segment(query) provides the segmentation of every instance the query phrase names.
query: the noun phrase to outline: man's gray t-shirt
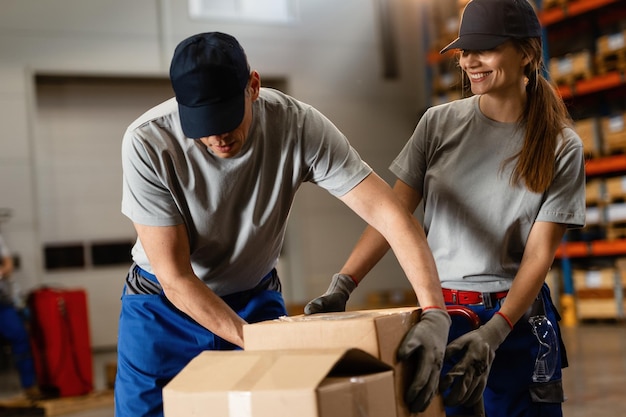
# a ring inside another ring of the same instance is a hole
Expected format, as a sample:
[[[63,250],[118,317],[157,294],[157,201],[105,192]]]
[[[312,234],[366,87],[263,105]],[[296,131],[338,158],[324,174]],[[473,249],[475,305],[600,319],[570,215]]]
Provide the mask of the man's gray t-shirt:
[[[508,290],[519,267],[530,230],[535,221],[562,223],[572,227],[584,226],[585,219],[585,177],[582,141],[570,128],[564,128],[556,154],[556,169],[553,183],[544,194],[533,193],[522,185],[512,186],[510,180],[515,161],[504,165],[505,160],[519,152],[524,141],[523,130],[514,123],[499,123],[484,116],[478,107],[479,95],[430,108],[423,116],[409,141],[389,168],[401,180],[422,194],[424,205],[424,227],[435,259],[443,288],[489,292]]]
[[[312,107],[275,90],[262,88],[258,99],[253,104],[253,119],[249,134],[240,154],[232,158],[222,159],[213,155],[202,142],[185,137],[181,129],[176,100],[171,99],[150,110],[130,125],[125,134],[122,147],[123,175],[122,212],[135,223],[152,226],[167,226],[185,224],[190,242],[192,267],[197,276],[220,296],[253,288],[276,265],[283,242],[289,212],[297,189],[305,181],[319,185],[335,196],[343,196],[371,173],[371,169],[358,155],[341,132],[325,117]],[[132,252],[134,262],[144,270],[153,273],[139,239]]]

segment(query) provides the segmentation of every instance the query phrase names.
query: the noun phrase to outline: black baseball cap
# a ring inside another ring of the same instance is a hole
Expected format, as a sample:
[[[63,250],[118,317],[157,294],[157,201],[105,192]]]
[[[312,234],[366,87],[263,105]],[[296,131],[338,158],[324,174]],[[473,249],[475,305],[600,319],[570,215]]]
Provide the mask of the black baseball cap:
[[[249,80],[250,70],[244,50],[235,38],[230,35],[218,32],[208,32],[191,36],[179,43],[175,50],[170,67],[170,79],[178,104],[180,120],[184,134],[188,137],[195,139],[229,132],[235,129],[243,120],[245,105],[245,89]]]
[[[537,15],[528,0],[471,0],[466,6],[462,14],[458,38],[442,49],[440,54],[452,49],[475,50],[487,50],[492,49],[512,38],[516,39],[542,37],[541,28]]]

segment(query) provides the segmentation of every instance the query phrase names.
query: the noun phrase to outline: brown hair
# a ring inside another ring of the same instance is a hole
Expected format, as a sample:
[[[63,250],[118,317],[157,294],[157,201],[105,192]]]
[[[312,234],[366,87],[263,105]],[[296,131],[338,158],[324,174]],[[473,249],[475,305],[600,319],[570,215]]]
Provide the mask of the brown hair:
[[[517,160],[511,176],[511,184],[523,183],[532,192],[542,193],[546,191],[552,182],[555,169],[555,156],[557,149],[558,137],[564,127],[572,125],[571,119],[562,98],[558,95],[554,85],[543,76],[542,44],[540,38],[512,39],[513,44],[530,60],[525,69],[525,74],[527,78],[526,89],[527,96],[526,105],[519,123],[526,126],[524,143],[521,150],[515,155],[505,160],[504,165]],[[470,84],[463,73],[463,90],[465,91]]]

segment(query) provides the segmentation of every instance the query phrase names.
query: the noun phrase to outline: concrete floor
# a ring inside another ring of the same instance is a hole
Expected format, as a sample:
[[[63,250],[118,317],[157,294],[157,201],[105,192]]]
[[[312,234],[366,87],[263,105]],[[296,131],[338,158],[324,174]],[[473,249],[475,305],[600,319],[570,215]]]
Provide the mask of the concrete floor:
[[[570,361],[570,367],[564,370],[564,385],[567,399],[563,407],[565,417],[612,416],[626,416],[626,323],[588,323],[562,329]],[[115,358],[115,352],[102,352],[94,354],[94,382],[96,390],[104,389],[106,384],[105,371],[105,364]],[[20,392],[16,374],[12,371],[0,372],[0,399],[10,398]],[[113,407],[103,407],[67,414],[66,417],[114,417]]]
[[[569,368],[564,370],[564,386],[567,399],[564,405],[564,417],[610,416],[626,416],[626,322],[616,324],[587,324],[562,329],[570,364]]]

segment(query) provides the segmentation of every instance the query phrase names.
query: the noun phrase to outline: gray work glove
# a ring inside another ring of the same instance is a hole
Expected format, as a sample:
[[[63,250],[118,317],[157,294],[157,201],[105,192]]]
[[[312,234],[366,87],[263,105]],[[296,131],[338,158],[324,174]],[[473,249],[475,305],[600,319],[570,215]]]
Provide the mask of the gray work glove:
[[[332,278],[331,283],[325,293],[321,296],[316,298],[308,303],[304,309],[304,313],[307,315],[318,313],[331,312],[341,312],[345,311],[347,301],[352,291],[356,288],[356,284],[350,276],[345,274],[335,274]]]
[[[451,320],[446,310],[433,308],[422,313],[420,321],[408,331],[399,347],[397,356],[400,361],[414,360],[415,374],[405,393],[405,403],[412,413],[424,411],[437,392],[440,373],[442,367]]]
[[[511,331],[511,327],[505,318],[496,313],[486,324],[477,329],[463,335],[451,342],[446,349],[446,360],[456,355],[462,354],[460,359],[441,380],[439,388],[442,392],[452,387],[449,393],[444,399],[444,405],[449,406],[463,405],[470,406],[481,401],[483,392],[486,385],[490,369],[495,356],[495,351]]]

